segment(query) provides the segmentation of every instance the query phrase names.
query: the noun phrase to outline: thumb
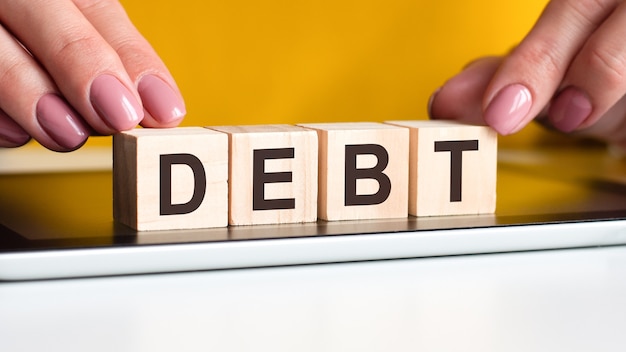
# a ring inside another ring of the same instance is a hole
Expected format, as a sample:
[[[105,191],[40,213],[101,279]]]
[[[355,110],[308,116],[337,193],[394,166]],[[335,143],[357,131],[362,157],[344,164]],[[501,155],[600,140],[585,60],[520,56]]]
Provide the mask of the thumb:
[[[481,58],[471,63],[460,73],[446,82],[442,87],[431,96],[428,109],[430,118],[435,119],[443,119],[456,120],[472,124],[484,125],[483,112],[482,105],[484,94],[491,80],[503,59],[502,57],[497,57],[494,56]]]

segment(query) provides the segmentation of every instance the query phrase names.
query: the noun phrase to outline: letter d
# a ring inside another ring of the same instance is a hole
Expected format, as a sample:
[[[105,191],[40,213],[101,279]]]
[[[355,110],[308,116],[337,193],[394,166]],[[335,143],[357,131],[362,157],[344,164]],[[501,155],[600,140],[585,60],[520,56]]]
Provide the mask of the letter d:
[[[160,156],[160,215],[175,215],[192,213],[202,204],[206,191],[206,174],[201,161],[196,156],[189,154],[166,154]],[[184,164],[191,168],[194,176],[194,189],[192,197],[188,202],[179,204],[172,204],[172,192],[171,167],[175,164]]]

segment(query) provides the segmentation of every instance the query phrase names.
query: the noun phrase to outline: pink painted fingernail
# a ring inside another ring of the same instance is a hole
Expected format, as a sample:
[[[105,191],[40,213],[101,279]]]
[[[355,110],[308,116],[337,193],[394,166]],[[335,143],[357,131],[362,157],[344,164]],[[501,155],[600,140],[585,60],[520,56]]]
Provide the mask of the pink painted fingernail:
[[[93,82],[91,87],[90,98],[92,105],[104,122],[113,129],[119,131],[128,130],[134,128],[143,118],[143,109],[140,103],[131,92],[115,77],[111,75],[105,74],[96,78]]]
[[[574,87],[568,87],[559,94],[552,105],[549,112],[549,118],[552,125],[559,130],[565,132],[571,132],[575,130],[588,118],[591,113],[593,108],[590,100],[586,93]]]
[[[514,84],[505,87],[496,95],[487,108],[484,113],[484,118],[485,122],[495,129],[499,133],[504,135],[509,134],[519,129],[518,127],[523,121],[526,116],[529,112],[532,105],[532,97],[528,88],[520,84]]]
[[[45,94],[38,102],[36,108],[36,115],[39,123],[43,129],[53,140],[66,149],[73,150],[83,145],[89,136],[88,130],[77,113],[64,101],[58,96],[54,94]]]
[[[186,110],[184,102],[169,85],[159,78],[153,75],[145,75],[140,81],[138,85],[138,91],[142,99],[145,108],[156,121],[166,124],[179,120],[185,116]]]
[[[19,146],[24,144],[30,140],[30,137],[26,131],[9,117],[7,114],[0,110],[0,139],[10,143],[13,146]]]

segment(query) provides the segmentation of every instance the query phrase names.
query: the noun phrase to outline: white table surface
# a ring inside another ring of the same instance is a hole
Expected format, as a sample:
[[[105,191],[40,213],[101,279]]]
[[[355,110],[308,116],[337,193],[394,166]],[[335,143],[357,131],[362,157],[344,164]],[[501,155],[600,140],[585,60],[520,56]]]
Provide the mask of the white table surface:
[[[0,283],[0,351],[623,351],[626,347],[626,246],[609,247],[352,263],[84,279]]]
[[[626,246],[593,248],[460,256],[368,262],[97,278],[0,283],[0,352],[27,351],[393,351],[626,351]],[[559,164],[539,153],[501,153],[502,166],[527,166],[535,178],[524,177],[527,186],[549,183],[553,192],[539,196],[532,192],[524,194],[501,192],[500,201],[516,205],[505,209],[542,211],[547,207],[555,207],[563,211],[586,209],[592,204],[594,209],[622,207],[625,164],[590,153],[582,163],[578,154],[571,156],[558,154]],[[575,193],[568,183],[577,184],[580,180],[603,181],[592,185],[603,185],[591,195]],[[519,174],[509,173],[509,179],[500,177],[499,185],[519,183]],[[583,168],[569,167],[576,164],[589,165]],[[107,167],[105,158],[95,158]],[[0,171],[10,173],[25,170]],[[573,233],[565,230],[564,237]]]

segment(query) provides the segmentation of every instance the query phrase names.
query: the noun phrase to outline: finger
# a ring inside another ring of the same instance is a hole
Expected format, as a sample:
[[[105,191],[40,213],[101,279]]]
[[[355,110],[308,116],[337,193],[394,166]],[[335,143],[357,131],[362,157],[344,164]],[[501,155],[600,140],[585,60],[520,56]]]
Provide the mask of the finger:
[[[623,39],[626,35],[626,4],[621,4],[589,38],[570,66],[562,83],[565,88],[555,100],[549,114],[552,125],[561,130],[567,132],[592,125],[608,112],[611,107],[623,97],[626,92],[626,48],[623,43]]]
[[[5,113],[2,111],[0,111],[0,147],[7,148],[18,147],[25,144],[30,140],[30,136],[16,123]]]
[[[429,105],[429,116],[433,119],[448,119],[462,121],[467,123],[485,125],[482,112],[482,100],[485,91],[493,75],[503,59],[500,57],[486,57],[475,61],[470,64],[460,73],[446,82],[431,98]]]
[[[146,114],[141,124],[147,127],[174,127],[181,121],[186,112],[185,105],[181,94],[173,78],[162,61],[151,46],[133,25],[118,1],[102,0],[98,1],[90,0],[74,0],[77,6],[103,37],[118,54],[131,79],[137,86]]]
[[[602,117],[600,120],[588,127],[582,127],[573,133],[576,135],[581,136],[592,137],[613,144],[626,145],[626,97],[622,97],[619,101],[614,104]]]
[[[152,74],[148,74],[143,76],[139,79],[138,88],[140,94],[144,102],[144,107],[146,113],[141,125],[145,127],[176,127],[182,120],[186,113],[186,108],[180,94],[171,89],[171,86],[157,75]]]
[[[74,4],[68,0],[51,1],[41,0],[30,0],[26,1],[0,1],[0,20],[28,49],[38,60],[50,75],[62,94],[76,110],[100,134],[110,134],[135,127],[143,117],[143,111],[138,94],[119,57],[113,48],[108,44]]]
[[[548,103],[560,84],[568,67],[587,39],[618,5],[619,0],[555,0],[550,2],[529,34],[501,65],[487,89],[483,104],[485,121],[502,134],[510,134],[518,131],[537,115]]]
[[[9,139],[13,136],[12,144],[18,144],[25,140],[20,130],[33,137],[47,148],[57,151],[68,151],[76,149],[83,144],[88,137],[89,132],[79,116],[58,96],[58,92],[48,76],[37,63],[10,34],[0,27],[0,85],[0,107],[3,111],[2,118],[3,122],[0,128],[9,133]],[[8,119],[14,120],[12,124]]]

